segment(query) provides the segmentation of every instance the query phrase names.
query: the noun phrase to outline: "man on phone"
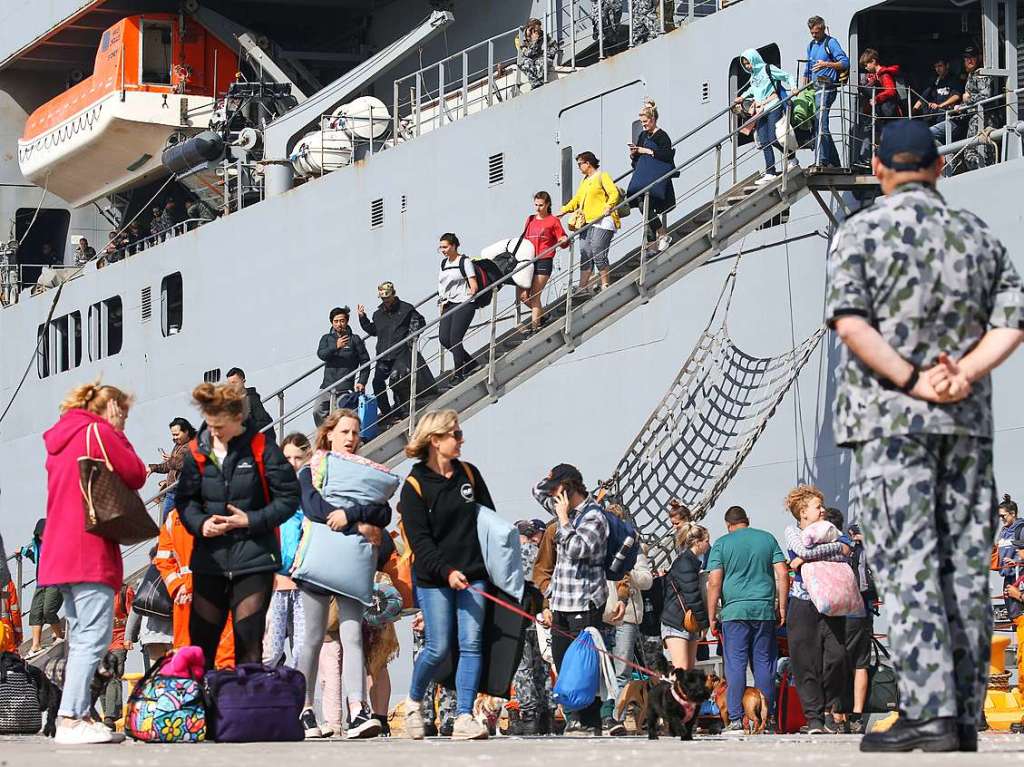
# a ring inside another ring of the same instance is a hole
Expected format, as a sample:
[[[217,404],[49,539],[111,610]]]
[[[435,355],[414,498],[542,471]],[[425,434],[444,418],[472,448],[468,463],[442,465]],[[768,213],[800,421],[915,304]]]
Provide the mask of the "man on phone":
[[[581,473],[575,466],[560,463],[552,469],[547,478],[536,487],[534,495],[547,495],[558,525],[554,533],[555,563],[548,594],[550,622],[560,631],[552,632],[552,648],[556,669],[560,669],[563,658],[572,640],[588,627],[603,628],[602,616],[607,597],[607,583],[604,566],[609,528],[602,508],[588,492]],[[601,698],[596,696],[594,701],[567,721],[564,735],[581,737],[602,735]]]
[[[362,393],[369,379],[370,373],[369,363],[370,359],[363,340],[352,333],[349,323],[350,311],[348,307],[334,307],[330,313],[331,330],[321,337],[316,355],[325,362],[321,390],[331,389],[321,394],[314,412],[315,423],[318,427],[333,408],[338,407],[338,401],[342,396],[351,392]]]

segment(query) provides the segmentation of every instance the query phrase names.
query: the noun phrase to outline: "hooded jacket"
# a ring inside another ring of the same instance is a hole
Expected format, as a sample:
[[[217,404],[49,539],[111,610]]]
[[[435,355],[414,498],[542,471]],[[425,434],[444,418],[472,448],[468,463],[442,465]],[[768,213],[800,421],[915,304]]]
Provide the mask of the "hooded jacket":
[[[249,418],[258,432],[272,423],[273,419],[266,410],[262,402],[262,398],[254,387],[247,387],[246,392],[249,408]]]
[[[873,94],[878,105],[894,99],[898,99],[898,92],[895,77],[900,74],[900,66],[895,64],[890,66],[879,66],[874,73],[866,73],[865,85],[871,89],[881,89],[876,91],[867,91],[867,98],[869,102]],[[870,104],[867,109],[870,111]]]
[[[79,477],[78,459],[86,455],[86,431],[92,425],[97,424],[100,439],[115,472],[130,490],[138,490],[145,484],[146,467],[134,450],[124,433],[116,429],[102,417],[84,409],[71,409],[64,414],[43,436],[47,452],[46,464],[48,493],[44,542],[38,563],[38,585],[45,586],[78,583],[102,583],[117,592],[123,581],[123,568],[120,550],[117,543],[85,531],[85,515]],[[94,438],[89,451],[92,457],[102,457],[102,453]]]
[[[798,89],[794,79],[787,71],[766,63],[756,49],[746,49],[741,55],[751,63],[750,82],[736,95],[741,96],[749,94],[759,103],[766,102],[774,94],[778,95],[776,91],[776,83],[782,86],[790,95]]]
[[[685,614],[683,606],[692,611],[695,619],[703,629],[709,626],[709,617],[700,583],[701,559],[688,549],[684,549],[672,564],[664,583],[664,600],[661,620],[663,624],[683,631]]]
[[[426,324],[424,318],[410,303],[398,299],[389,311],[382,302],[374,312],[371,319],[359,314],[359,322],[363,331],[369,335],[377,337],[376,350],[379,359],[390,361],[397,359],[403,352],[402,348],[395,349],[385,354],[384,352]]]
[[[196,538],[190,567],[194,573],[232,577],[254,573],[280,570],[281,555],[276,528],[292,516],[299,505],[300,489],[294,471],[273,439],[266,438],[263,459],[270,498],[266,498],[250,444],[258,430],[247,420],[245,432],[229,441],[227,453],[220,467],[212,453],[212,437],[205,423],[196,438],[199,452],[206,456],[201,474],[191,450],[186,457],[177,489],[176,501],[184,526]],[[211,515],[227,515],[227,504],[232,504],[248,514],[249,526],[210,539],[202,535],[202,525]]]
[[[332,329],[322,336],[318,346],[317,356],[325,362],[324,373],[321,389],[325,388],[347,376],[362,365],[367,364],[370,360],[363,340],[351,332],[351,328],[347,329],[348,345],[341,349],[337,348],[337,341],[340,336]],[[365,386],[369,379],[370,370],[368,365],[355,377],[349,377],[340,390],[352,390],[357,382]]]

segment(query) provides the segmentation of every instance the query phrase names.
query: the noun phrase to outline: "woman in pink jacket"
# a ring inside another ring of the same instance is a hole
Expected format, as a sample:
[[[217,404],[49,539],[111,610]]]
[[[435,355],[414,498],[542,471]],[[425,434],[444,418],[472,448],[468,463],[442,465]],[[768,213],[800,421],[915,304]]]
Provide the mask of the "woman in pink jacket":
[[[43,435],[47,451],[48,498],[44,543],[38,569],[38,586],[58,586],[63,594],[70,635],[65,680],[55,740],[59,744],[86,744],[115,742],[115,736],[103,724],[90,718],[90,683],[111,640],[114,611],[114,595],[121,586],[123,575],[122,558],[117,544],[85,530],[85,514],[79,480],[78,458],[87,455],[87,435],[90,431],[88,454],[101,459],[105,453],[117,474],[133,491],[143,487],[147,470],[122,431],[132,402],[131,397],[117,388],[96,382],[73,389],[61,404],[59,421]]]

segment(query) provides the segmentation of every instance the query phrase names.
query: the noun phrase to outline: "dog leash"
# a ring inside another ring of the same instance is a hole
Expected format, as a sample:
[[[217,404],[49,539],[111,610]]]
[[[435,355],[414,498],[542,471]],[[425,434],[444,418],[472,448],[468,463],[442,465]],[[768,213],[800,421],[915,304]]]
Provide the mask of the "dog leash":
[[[507,602],[483,590],[478,589],[471,584],[466,587],[471,591],[480,595],[506,609],[539,625],[541,623],[537,618],[518,607]],[[607,656],[613,660],[618,661],[644,674],[657,681],[662,681],[663,677],[660,673],[601,649],[594,646],[596,651]],[[571,641],[577,638],[570,633],[552,625],[548,629]]]

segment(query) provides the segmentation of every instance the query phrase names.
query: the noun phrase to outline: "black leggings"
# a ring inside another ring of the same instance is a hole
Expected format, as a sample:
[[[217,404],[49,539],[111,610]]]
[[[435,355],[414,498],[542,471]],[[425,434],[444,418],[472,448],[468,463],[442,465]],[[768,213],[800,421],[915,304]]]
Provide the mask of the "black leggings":
[[[439,341],[444,348],[452,352],[454,360],[454,367],[457,372],[471,361],[471,357],[463,346],[462,342],[469,328],[475,313],[475,306],[472,300],[460,304],[445,303],[442,308],[442,314],[439,325]]]
[[[786,618],[790,657],[798,694],[810,727],[822,727],[825,708],[832,705],[837,713],[851,712],[850,697],[853,672],[850,667],[846,646],[846,616],[832,617],[821,615],[810,600],[790,598]]]
[[[260,572],[231,578],[203,573],[193,573],[193,602],[190,614],[189,630],[192,643],[202,648],[207,668],[213,668],[217,649],[229,612],[232,616],[236,663],[260,663],[262,659],[262,642],[265,631],[266,616],[273,592],[274,572]]]

